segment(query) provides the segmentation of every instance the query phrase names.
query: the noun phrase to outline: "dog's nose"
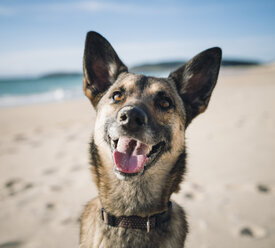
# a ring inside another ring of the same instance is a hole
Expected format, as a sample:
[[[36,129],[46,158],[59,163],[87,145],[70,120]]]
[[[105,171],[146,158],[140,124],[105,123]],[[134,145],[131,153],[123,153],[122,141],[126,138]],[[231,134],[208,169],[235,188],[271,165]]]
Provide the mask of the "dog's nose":
[[[146,114],[141,108],[134,106],[124,106],[119,112],[117,118],[118,123],[125,128],[130,130],[132,131],[136,131],[138,130],[147,124],[148,119]]]

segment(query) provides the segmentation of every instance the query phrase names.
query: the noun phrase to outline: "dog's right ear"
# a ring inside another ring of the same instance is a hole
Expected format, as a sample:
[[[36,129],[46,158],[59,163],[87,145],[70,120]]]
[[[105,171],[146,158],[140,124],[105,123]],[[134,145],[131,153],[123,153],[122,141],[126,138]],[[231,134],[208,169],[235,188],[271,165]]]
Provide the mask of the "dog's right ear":
[[[88,32],[86,38],[84,54],[83,65],[84,75],[83,86],[85,94],[90,100],[95,108],[104,93],[115,81],[120,73],[128,71],[127,67],[122,63],[115,51],[108,41],[103,37],[99,34],[95,32]]]

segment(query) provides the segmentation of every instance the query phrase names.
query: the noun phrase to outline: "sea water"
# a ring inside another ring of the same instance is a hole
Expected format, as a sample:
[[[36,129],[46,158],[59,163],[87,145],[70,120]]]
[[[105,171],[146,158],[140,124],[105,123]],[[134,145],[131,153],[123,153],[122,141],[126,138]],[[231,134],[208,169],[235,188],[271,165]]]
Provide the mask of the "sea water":
[[[62,101],[68,99],[75,99],[79,98],[84,97],[82,87],[82,83],[83,77],[80,75],[69,76],[58,76],[35,78],[30,78],[4,79],[0,79],[0,107],[33,104],[49,102]]]

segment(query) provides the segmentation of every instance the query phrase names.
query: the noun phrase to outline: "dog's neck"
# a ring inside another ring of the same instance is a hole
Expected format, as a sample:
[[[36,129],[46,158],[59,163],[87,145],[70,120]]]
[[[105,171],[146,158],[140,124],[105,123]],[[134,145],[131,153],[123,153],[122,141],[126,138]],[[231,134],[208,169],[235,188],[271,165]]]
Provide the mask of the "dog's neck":
[[[119,180],[112,170],[113,164],[105,165],[100,158],[100,154],[93,141],[91,144],[91,161],[93,174],[99,193],[99,197],[103,208],[109,213],[116,216],[127,216],[136,215],[142,217],[152,216],[152,215],[161,213],[167,210],[168,203],[171,195],[173,192],[177,191],[185,168],[185,152],[181,153],[175,162],[169,165],[164,165],[160,170],[158,165],[154,166],[147,171],[142,175],[133,177],[128,180]],[[112,160],[104,160],[104,162],[108,161],[108,163],[112,163]]]
[[[109,184],[104,184],[100,186],[99,191],[99,195],[102,206],[109,212],[116,216],[123,215],[129,216],[131,215],[135,215],[143,217],[149,216],[166,211],[168,203],[170,196],[166,191],[164,185],[156,185],[155,183],[160,178],[157,176],[151,176],[150,178],[143,176],[126,181],[115,178],[111,176],[110,179],[105,173],[105,177],[103,180],[108,180]]]

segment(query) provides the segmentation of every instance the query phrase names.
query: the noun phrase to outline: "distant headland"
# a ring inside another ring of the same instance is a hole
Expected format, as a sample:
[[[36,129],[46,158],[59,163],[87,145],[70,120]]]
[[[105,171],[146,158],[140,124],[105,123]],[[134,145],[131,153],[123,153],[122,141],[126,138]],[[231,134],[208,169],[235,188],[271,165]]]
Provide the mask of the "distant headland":
[[[174,70],[177,68],[185,64],[187,60],[179,60],[177,61],[165,61],[154,63],[146,63],[137,65],[130,68],[129,70],[134,73],[147,73],[151,72],[170,71]],[[226,59],[222,60],[222,66],[226,67],[229,66],[254,66],[261,65],[262,63],[258,61],[254,60],[247,60],[229,59]],[[82,72],[56,72],[52,73],[48,73],[41,76],[40,78],[47,79],[57,78],[62,77],[62,78],[67,77],[78,77],[83,75]]]
[[[148,63],[135,66],[130,69],[130,71],[135,72],[154,72],[164,70],[169,71],[167,70],[171,71],[185,64],[188,61],[181,60],[183,61],[171,61],[155,63]],[[246,60],[237,60],[229,59],[226,59],[222,60],[222,66],[226,67],[229,66],[255,66],[260,65],[262,64],[258,61]]]

